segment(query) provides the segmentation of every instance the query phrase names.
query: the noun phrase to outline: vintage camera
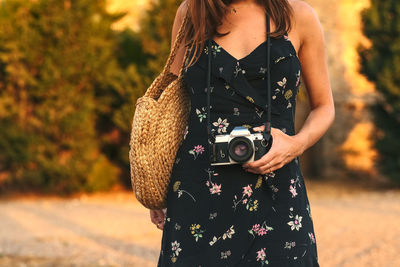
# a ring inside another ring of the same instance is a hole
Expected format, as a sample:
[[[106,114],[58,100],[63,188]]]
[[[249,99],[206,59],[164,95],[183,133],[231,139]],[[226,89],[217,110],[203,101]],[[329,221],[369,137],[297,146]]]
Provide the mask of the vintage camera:
[[[264,138],[262,132],[251,133],[246,127],[240,126],[236,126],[229,134],[215,135],[215,141],[211,147],[211,165],[243,164],[243,163],[252,162],[259,159],[269,151],[272,143],[272,135],[268,143]]]

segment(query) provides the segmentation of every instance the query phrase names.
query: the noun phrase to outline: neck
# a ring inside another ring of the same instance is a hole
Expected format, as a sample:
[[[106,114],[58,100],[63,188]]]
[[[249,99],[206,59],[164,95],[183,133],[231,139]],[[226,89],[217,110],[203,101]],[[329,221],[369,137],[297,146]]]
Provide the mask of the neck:
[[[260,1],[254,0],[232,0],[231,3],[232,4],[255,4],[259,2]]]
[[[228,6],[232,8],[240,9],[242,8],[251,7],[257,5],[257,6],[259,5],[259,1],[255,0],[242,0],[238,1],[232,1]]]
[[[236,0],[238,1],[233,1],[227,6],[229,7],[231,11],[230,12],[234,14],[236,14],[248,8],[253,8],[254,6],[258,6],[259,4],[257,0]]]

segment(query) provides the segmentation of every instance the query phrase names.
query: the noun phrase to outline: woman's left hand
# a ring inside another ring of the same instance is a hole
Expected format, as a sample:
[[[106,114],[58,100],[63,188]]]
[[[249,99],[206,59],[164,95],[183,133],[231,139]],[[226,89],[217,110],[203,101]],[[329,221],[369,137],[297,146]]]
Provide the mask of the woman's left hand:
[[[253,173],[262,174],[266,174],[281,168],[296,157],[303,153],[303,148],[302,143],[298,140],[296,136],[291,136],[286,134],[277,128],[271,127],[271,134],[273,139],[272,144],[270,150],[266,154],[256,161],[243,164],[242,166],[245,170]],[[264,131],[264,125],[252,128],[256,131]]]

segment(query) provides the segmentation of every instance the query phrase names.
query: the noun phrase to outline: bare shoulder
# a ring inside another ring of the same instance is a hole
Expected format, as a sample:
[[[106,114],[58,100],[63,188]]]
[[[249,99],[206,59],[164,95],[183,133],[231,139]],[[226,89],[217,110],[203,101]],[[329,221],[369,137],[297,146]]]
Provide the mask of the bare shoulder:
[[[182,23],[186,13],[188,10],[188,4],[189,0],[184,0],[179,6],[176,12],[176,13],[172,29],[171,38],[171,51],[173,48],[173,46],[176,39],[177,33],[178,35],[179,28]],[[171,65],[170,70],[174,74],[178,75],[181,64],[182,66],[184,55],[184,47],[183,42],[181,42],[176,55],[175,59]]]
[[[171,41],[173,42],[177,33],[179,29],[179,27],[182,23],[185,15],[188,9],[188,0],[183,0],[185,1],[182,1],[177,10],[176,13],[173,25],[172,32],[172,39]]]
[[[188,5],[189,1],[187,0],[183,0],[185,1],[182,1],[177,10],[176,13],[175,19],[179,19],[177,20],[182,21],[188,9]]]
[[[294,11],[294,15],[297,22],[306,23],[315,23],[319,21],[318,18],[317,14],[313,7],[305,1],[301,0],[288,0],[291,5]]]
[[[293,17],[294,27],[298,33],[298,35],[301,44],[317,36],[321,36],[323,30],[317,14],[313,7],[305,1],[301,0],[289,0],[294,12]]]

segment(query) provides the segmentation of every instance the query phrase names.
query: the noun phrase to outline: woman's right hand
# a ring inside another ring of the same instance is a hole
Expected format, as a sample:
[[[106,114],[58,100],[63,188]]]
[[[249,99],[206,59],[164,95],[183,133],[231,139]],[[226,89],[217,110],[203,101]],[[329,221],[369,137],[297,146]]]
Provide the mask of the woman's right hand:
[[[163,230],[165,214],[165,212],[162,208],[162,210],[154,210],[150,209],[150,213],[151,221],[156,225],[158,229]]]

